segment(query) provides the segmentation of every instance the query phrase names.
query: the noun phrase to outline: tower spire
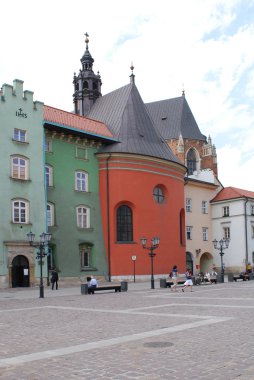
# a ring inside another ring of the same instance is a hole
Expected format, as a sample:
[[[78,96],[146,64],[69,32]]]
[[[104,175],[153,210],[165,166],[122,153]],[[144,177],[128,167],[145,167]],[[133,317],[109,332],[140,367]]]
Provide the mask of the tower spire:
[[[135,82],[135,75],[133,73],[134,68],[133,63],[132,61],[131,64],[130,68],[132,72],[130,76],[130,83],[134,84]]]
[[[74,74],[73,82],[74,88],[73,100],[75,108],[75,113],[84,116],[88,114],[92,106],[97,98],[101,96],[101,84],[102,86],[101,78],[98,71],[97,75],[93,71],[93,66],[94,60],[91,55],[89,51],[89,35],[86,31],[85,36],[85,40],[86,48],[84,53],[81,59],[82,68],[80,70],[78,75]]]

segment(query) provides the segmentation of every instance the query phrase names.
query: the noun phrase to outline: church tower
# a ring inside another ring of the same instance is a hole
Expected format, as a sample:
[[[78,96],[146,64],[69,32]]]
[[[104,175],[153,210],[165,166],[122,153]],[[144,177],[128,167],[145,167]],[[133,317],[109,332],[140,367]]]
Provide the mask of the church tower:
[[[86,45],[86,49],[81,59],[82,67],[80,70],[78,75],[74,74],[73,85],[74,83],[74,92],[73,96],[74,108],[75,113],[84,116],[88,114],[92,106],[95,102],[97,98],[101,97],[101,86],[102,84],[101,79],[99,72],[95,75],[93,71],[93,66],[94,60],[91,55],[88,49],[89,35],[85,33],[86,38],[85,41]]]

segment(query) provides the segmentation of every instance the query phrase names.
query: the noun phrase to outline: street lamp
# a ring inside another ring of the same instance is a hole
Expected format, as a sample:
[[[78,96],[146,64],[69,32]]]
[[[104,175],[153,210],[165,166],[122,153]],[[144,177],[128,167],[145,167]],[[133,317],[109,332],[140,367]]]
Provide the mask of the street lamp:
[[[149,255],[151,259],[151,289],[154,289],[154,281],[153,264],[153,259],[156,254],[154,251],[154,250],[158,248],[160,242],[160,238],[158,237],[153,237],[151,241],[151,245],[149,246],[146,245],[147,241],[148,240],[144,237],[141,238],[142,247],[145,249],[149,250]]]
[[[224,283],[224,272],[223,257],[224,253],[223,250],[228,248],[230,239],[226,238],[224,238],[219,241],[215,239],[213,240],[214,248],[218,250],[221,257],[221,283]]]
[[[42,271],[42,266],[43,264],[42,259],[48,254],[45,252],[45,248],[48,243],[51,239],[52,235],[49,233],[45,233],[43,232],[40,236],[40,242],[38,243],[34,243],[35,235],[30,231],[27,235],[28,240],[30,245],[31,246],[39,248],[39,250],[37,253],[36,259],[40,260],[39,261],[40,267],[40,294],[39,298],[44,298],[44,289]]]

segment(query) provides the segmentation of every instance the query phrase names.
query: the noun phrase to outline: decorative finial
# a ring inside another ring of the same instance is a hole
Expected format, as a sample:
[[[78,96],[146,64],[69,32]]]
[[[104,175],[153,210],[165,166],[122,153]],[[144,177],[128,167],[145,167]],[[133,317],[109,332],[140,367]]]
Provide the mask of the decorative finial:
[[[88,49],[89,37],[88,39],[89,36],[87,32],[84,34],[86,37],[85,41],[86,45],[86,49]]]
[[[186,96],[185,95],[184,82],[182,85],[183,90],[182,88],[182,96]]]
[[[130,76],[130,83],[135,83],[135,78],[134,80],[135,76],[133,73],[134,68],[133,63],[132,61],[131,64],[130,68],[132,72]]]

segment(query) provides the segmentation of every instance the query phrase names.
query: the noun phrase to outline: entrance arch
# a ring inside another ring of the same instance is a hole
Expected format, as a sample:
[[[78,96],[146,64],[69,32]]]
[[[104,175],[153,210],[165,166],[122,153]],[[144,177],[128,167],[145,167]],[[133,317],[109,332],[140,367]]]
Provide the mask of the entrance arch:
[[[209,272],[211,273],[213,266],[213,257],[209,252],[204,252],[200,258],[200,272],[207,273],[205,272]]]
[[[18,255],[17,257],[16,255],[12,262],[12,287],[28,287],[30,286],[29,271],[29,263],[28,259],[24,256],[22,255]]]

